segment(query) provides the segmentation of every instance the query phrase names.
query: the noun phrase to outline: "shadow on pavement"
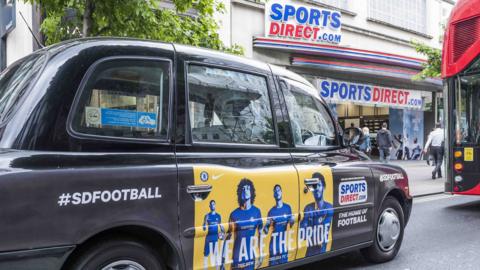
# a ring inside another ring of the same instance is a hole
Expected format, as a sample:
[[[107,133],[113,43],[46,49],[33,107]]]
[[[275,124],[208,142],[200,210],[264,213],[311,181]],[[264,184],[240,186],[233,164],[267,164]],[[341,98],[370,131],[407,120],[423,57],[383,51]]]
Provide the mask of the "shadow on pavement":
[[[474,201],[460,204],[453,205],[445,207],[446,210],[450,210],[468,212],[474,212],[480,214],[480,198],[478,201]]]

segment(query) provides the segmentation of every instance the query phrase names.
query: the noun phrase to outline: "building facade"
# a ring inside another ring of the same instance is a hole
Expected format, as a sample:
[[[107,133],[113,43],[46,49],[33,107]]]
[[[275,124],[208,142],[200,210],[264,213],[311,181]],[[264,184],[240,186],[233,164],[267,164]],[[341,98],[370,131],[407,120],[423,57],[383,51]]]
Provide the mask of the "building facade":
[[[0,7],[2,16],[2,20],[0,20],[0,33],[1,37],[0,44],[0,69],[2,70],[12,63],[39,48],[32,34],[32,32],[39,37],[40,14],[38,10],[30,4],[23,1],[13,0],[4,0],[0,2]]]
[[[415,158],[435,122],[442,120],[442,83],[440,79],[411,80],[421,70],[426,58],[415,51],[411,41],[422,42],[432,47],[441,48],[444,25],[455,3],[450,0],[398,0],[394,1],[376,0],[271,0],[267,1],[223,0],[226,10],[217,16],[220,23],[219,35],[226,45],[238,44],[244,48],[246,56],[283,67],[299,73],[312,82],[328,103],[343,126],[368,127],[374,135],[384,121],[388,123],[398,142],[398,150],[391,154],[395,158]],[[11,63],[39,48],[29,28],[39,37],[40,13],[37,8],[22,1],[5,0],[0,2],[3,16],[1,28],[0,61],[2,70]]]
[[[420,151],[427,135],[437,121],[441,121],[442,109],[441,95],[442,83],[440,79],[415,80],[411,78],[421,71],[426,58],[415,51],[412,41],[421,42],[440,50],[442,43],[443,27],[455,3],[451,1],[439,0],[398,0],[394,1],[376,0],[314,0],[306,1],[284,0],[271,0],[264,3],[242,0],[224,0],[226,12],[218,16],[221,26],[220,35],[226,45],[238,44],[244,47],[246,56],[287,68],[302,75],[311,81],[329,104],[343,126],[368,127],[374,135],[383,122],[387,122],[398,143],[396,149],[392,153],[392,158],[405,159],[413,159],[420,158]]]

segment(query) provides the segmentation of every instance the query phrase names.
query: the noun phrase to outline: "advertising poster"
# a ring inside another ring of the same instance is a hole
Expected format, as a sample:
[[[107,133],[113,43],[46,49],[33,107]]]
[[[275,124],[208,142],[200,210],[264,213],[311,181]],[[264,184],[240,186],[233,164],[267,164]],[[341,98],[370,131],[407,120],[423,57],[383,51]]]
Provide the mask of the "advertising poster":
[[[394,144],[391,150],[390,157],[391,160],[401,159],[402,155],[404,126],[403,124],[404,114],[404,109],[398,109],[390,108],[389,113],[389,125],[388,129],[389,129],[392,135],[394,140]]]
[[[308,257],[324,253],[330,251],[332,246],[333,240],[332,227],[333,229],[333,217],[334,213],[333,208],[334,201],[333,196],[333,177],[331,168],[327,167],[323,167],[304,165],[298,167],[300,179],[316,178],[321,180],[321,184],[314,187],[306,192],[300,192],[300,214],[298,238],[298,244],[297,259]]]
[[[221,166],[205,166],[194,166],[195,185],[209,184],[213,187],[207,199],[195,202],[195,212],[194,269],[254,269],[281,264],[303,257],[327,252],[331,249],[333,208],[333,185],[331,168],[314,166],[318,169],[303,170],[300,177],[319,178],[320,184],[308,192],[299,200],[298,174],[292,166],[252,169],[234,169]]]
[[[403,126],[404,132],[405,143],[404,150],[404,159],[411,160],[419,160],[420,158],[424,143],[423,139],[424,137],[423,123],[424,121],[424,115],[423,111],[415,110],[404,110],[404,128]]]
[[[394,139],[395,144],[392,148],[391,155],[391,160],[419,160],[421,157],[421,152],[423,148],[424,141],[423,140],[424,135],[423,132],[423,111],[418,110],[396,109],[390,109],[389,124],[390,122],[390,130]]]

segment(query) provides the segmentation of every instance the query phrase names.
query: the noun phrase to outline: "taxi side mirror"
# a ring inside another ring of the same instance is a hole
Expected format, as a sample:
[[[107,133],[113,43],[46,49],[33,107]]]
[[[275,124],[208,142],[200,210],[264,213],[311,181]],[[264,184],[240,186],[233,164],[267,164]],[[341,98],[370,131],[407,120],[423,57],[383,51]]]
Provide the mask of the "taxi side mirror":
[[[346,128],[343,133],[343,142],[345,146],[351,146],[349,147],[360,145],[364,138],[364,135],[361,129],[356,127],[349,127],[351,128]]]

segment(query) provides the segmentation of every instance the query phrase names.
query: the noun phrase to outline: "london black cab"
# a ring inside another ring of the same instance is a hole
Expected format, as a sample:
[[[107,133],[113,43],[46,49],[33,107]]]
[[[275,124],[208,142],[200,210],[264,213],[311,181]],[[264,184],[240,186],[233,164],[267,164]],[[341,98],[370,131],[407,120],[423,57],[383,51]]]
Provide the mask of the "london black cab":
[[[393,259],[399,250],[411,207],[407,174],[399,167],[373,162],[353,148],[360,136],[357,129],[350,129],[344,135],[328,107],[311,84],[300,76],[281,68],[248,59],[192,47],[148,41],[120,39],[84,39],[62,43],[36,52],[11,65],[0,77],[0,269],[32,269],[97,270],[129,269],[142,270],[175,269],[286,269],[356,249],[372,262],[382,262]]]

